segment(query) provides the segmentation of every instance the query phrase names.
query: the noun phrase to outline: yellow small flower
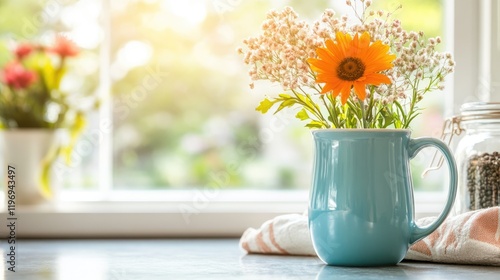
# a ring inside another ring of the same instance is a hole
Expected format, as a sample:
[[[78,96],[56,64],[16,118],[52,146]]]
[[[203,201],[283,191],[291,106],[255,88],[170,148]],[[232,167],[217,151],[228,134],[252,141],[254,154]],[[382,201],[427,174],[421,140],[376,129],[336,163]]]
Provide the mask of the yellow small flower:
[[[359,99],[364,100],[366,96],[365,90],[367,85],[380,85],[381,83],[390,84],[391,80],[385,75],[378,72],[384,71],[393,67],[392,61],[397,57],[388,53],[390,46],[383,44],[380,40],[370,44],[371,38],[368,32],[363,33],[359,37],[357,33],[353,39],[350,34],[346,34],[341,32],[336,32],[335,42],[331,40],[326,40],[326,48],[319,47],[316,51],[318,58],[309,58],[308,61],[312,70],[318,73],[316,79],[316,83],[325,83],[321,93],[326,93],[331,92],[334,97],[341,95],[342,104],[347,103],[352,87]]]

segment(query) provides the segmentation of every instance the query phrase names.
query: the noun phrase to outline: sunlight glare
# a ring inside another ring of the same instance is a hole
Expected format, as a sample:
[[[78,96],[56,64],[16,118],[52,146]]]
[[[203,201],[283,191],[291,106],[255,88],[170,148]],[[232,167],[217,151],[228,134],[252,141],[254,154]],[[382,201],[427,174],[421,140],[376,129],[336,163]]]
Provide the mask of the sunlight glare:
[[[193,26],[199,24],[204,20],[207,15],[206,3],[204,1],[190,0],[179,1],[167,0],[162,1],[162,8],[167,11],[185,20],[189,24]]]
[[[117,60],[120,64],[122,66],[128,69],[131,69],[146,64],[150,59],[153,53],[152,47],[148,44],[144,42],[134,40],[128,42],[118,51],[117,56]]]
[[[107,279],[108,266],[105,258],[101,256],[96,256],[92,254],[78,253],[72,253],[74,254],[67,253],[63,253],[57,257],[57,279],[60,280],[72,279],[73,280],[102,280]]]
[[[71,28],[71,30],[68,34],[75,42],[79,47],[86,49],[93,49],[98,47],[102,38],[102,31],[99,25],[99,18],[101,11],[101,7],[99,1],[92,0],[90,1],[86,1],[78,2],[72,5],[70,5],[62,9],[61,18],[61,22],[66,26]]]
[[[70,38],[74,38],[75,43],[80,47],[86,49],[93,49],[98,47],[101,41],[101,37],[102,31],[100,27],[96,24],[90,24],[85,25],[80,25],[72,30],[70,33]]]

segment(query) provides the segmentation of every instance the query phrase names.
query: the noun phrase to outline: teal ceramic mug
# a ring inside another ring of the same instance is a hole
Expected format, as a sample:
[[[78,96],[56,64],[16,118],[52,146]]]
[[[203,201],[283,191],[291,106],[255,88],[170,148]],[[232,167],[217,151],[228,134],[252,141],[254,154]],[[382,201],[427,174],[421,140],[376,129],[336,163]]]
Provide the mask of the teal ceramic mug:
[[[455,161],[448,147],[442,142],[433,138],[424,138],[410,139],[410,130],[382,129],[334,129],[313,131],[315,150],[312,185],[309,206],[309,229],[315,250],[320,259],[329,265],[352,266],[370,266],[395,265],[403,259],[410,245],[431,233],[442,223],[450,211],[456,194],[457,171]],[[435,147],[443,153],[449,168],[449,191],[446,206],[433,224],[421,228],[415,224],[413,190],[409,161],[423,148],[429,146]]]

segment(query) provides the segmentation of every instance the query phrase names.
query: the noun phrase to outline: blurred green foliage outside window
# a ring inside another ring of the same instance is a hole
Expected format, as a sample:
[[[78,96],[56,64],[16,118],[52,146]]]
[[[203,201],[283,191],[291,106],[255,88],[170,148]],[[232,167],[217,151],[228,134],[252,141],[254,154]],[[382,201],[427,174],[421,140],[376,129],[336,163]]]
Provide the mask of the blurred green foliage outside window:
[[[4,55],[11,39],[43,40],[56,32],[66,32],[91,54],[78,62],[79,68],[73,83],[70,78],[67,85],[79,90],[94,90],[99,80],[99,48],[106,39],[110,44],[110,71],[113,123],[112,141],[113,189],[186,189],[202,187],[215,183],[226,188],[279,189],[308,189],[312,162],[312,142],[310,131],[296,120],[292,111],[273,116],[264,116],[253,110],[264,95],[279,90],[277,86],[261,84],[250,90],[247,69],[236,51],[244,38],[257,34],[268,10],[291,6],[303,17],[311,21],[316,20],[326,8],[331,8],[342,14],[346,12],[342,1],[319,1],[311,2],[295,0],[286,1],[200,0],[137,0],[131,1],[109,0],[109,10],[103,10],[100,0],[53,1],[0,1],[0,66],[5,59]],[[443,8],[440,1],[426,0],[376,0],[374,6],[394,11],[400,1],[404,7],[395,13],[407,28],[424,31],[428,37],[443,35]],[[66,188],[95,188],[99,182],[99,146],[95,146],[72,171],[65,183]],[[431,93],[426,108],[414,125],[414,135],[436,135],[441,127],[444,93]],[[417,183],[417,188],[428,189],[439,188],[439,177],[434,183],[424,186]],[[421,172],[427,163],[419,163],[413,167],[416,173]],[[109,33],[101,29],[103,20],[110,23]],[[96,114],[89,129],[97,125],[100,116]]]

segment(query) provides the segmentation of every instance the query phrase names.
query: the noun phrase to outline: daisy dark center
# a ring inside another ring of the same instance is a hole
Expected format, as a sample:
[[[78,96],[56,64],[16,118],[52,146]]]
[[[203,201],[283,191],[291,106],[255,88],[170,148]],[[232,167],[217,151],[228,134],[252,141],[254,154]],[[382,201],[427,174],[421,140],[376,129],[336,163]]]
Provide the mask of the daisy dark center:
[[[361,59],[354,57],[346,57],[346,58],[342,60],[336,70],[337,70],[337,75],[340,79],[348,81],[354,81],[363,76],[365,70],[365,66]]]

